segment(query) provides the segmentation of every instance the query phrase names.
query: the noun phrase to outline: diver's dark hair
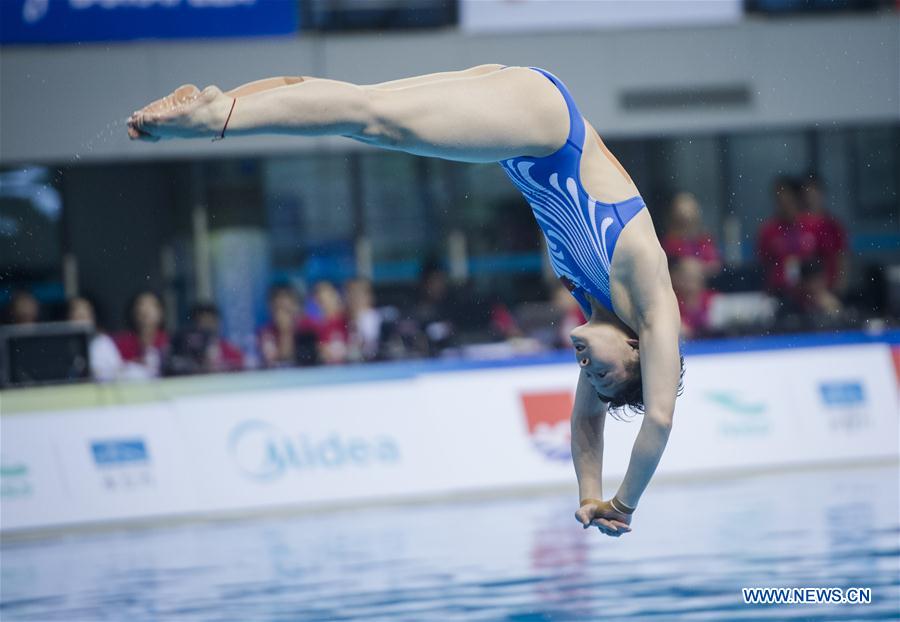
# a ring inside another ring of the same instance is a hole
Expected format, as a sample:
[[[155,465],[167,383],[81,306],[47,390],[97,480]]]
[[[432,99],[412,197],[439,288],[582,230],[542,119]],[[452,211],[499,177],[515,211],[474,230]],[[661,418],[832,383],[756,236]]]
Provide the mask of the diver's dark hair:
[[[604,396],[598,392],[598,398],[607,403],[610,414],[615,418],[621,420],[626,420],[635,415],[644,414],[645,410],[640,362],[636,360],[629,363],[627,368],[630,378],[615,396]],[[676,395],[680,396],[683,392],[683,381],[685,370],[683,354],[680,358],[680,375]]]

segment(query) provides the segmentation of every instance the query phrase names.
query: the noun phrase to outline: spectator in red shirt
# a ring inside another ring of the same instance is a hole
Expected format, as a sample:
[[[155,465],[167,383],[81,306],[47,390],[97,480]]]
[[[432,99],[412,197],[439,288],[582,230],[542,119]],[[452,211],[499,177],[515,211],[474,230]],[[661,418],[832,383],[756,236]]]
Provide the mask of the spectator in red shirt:
[[[494,335],[502,339],[515,339],[523,336],[522,331],[514,314],[504,302],[497,300],[491,305],[490,320],[490,326]]]
[[[172,355],[169,360],[168,372],[177,374],[200,373],[213,373],[242,370],[244,365],[243,352],[220,336],[220,316],[217,307],[211,303],[198,303],[190,311],[190,326],[177,334],[172,343]]]
[[[262,328],[259,335],[260,352],[265,367],[280,367],[302,365],[315,365],[318,361],[316,325],[310,319],[304,316],[297,292],[290,285],[281,285],[271,288],[269,295],[269,308],[271,323]]]
[[[773,188],[775,196],[775,214],[762,224],[758,238],[758,251],[759,259],[765,274],[766,287],[771,292],[783,297],[792,295],[795,288],[799,282],[801,265],[815,257],[817,253],[817,240],[814,223],[803,213],[799,184],[791,177],[779,177],[774,181]]]
[[[846,283],[846,267],[847,233],[845,228],[837,218],[827,211],[823,184],[815,175],[811,174],[804,178],[802,185],[802,198],[805,212],[812,222],[817,238],[817,252],[824,268],[828,288],[835,292],[840,292],[844,290]]]
[[[337,364],[347,362],[349,354],[349,340],[348,319],[343,301],[338,291],[333,284],[327,281],[321,281],[314,286],[313,293],[313,299],[319,312],[318,320],[316,324],[317,344],[320,361],[327,364]]]
[[[693,194],[686,192],[681,192],[674,197],[671,203],[668,220],[668,231],[662,241],[662,246],[668,258],[692,257],[699,260],[707,277],[713,276],[721,270],[722,264],[719,253],[711,236],[703,226],[699,204]]]
[[[135,295],[128,308],[127,322],[130,329],[114,335],[114,341],[122,358],[126,362],[125,377],[152,378],[160,376],[163,362],[168,353],[169,337],[164,328],[163,308],[160,298],[152,291],[145,291]]]
[[[779,311],[779,322],[787,328],[794,330],[819,330],[843,328],[851,318],[846,313],[840,300],[829,288],[827,282],[827,274],[823,263],[818,259],[804,263],[801,269],[801,278],[791,297],[785,300]]]
[[[714,293],[707,288],[705,269],[703,263],[695,257],[676,257],[670,259],[669,266],[673,289],[677,297],[681,316],[682,328],[682,337],[689,339],[704,335],[709,332],[709,314],[711,303]]]
[[[805,263],[801,270],[801,280],[796,292],[795,306],[799,312],[808,316],[821,317],[837,317],[843,310],[842,302],[829,290],[827,279],[827,271],[824,265],[816,261]]]

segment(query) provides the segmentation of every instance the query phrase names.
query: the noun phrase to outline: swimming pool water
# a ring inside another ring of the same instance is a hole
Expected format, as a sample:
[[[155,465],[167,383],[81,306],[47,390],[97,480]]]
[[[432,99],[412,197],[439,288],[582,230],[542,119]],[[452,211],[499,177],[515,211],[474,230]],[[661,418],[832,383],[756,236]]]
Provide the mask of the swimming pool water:
[[[615,540],[575,524],[575,492],[403,506],[361,507],[337,512],[202,523],[149,529],[80,533],[36,541],[7,541],[2,548],[1,620],[79,621],[213,620],[217,621],[398,620],[422,621],[485,620],[859,620],[900,618],[900,479],[896,464],[888,466],[783,473],[703,482],[657,485],[648,491],[634,520],[634,532]],[[744,605],[741,586],[855,586],[872,588],[873,602],[868,605]]]

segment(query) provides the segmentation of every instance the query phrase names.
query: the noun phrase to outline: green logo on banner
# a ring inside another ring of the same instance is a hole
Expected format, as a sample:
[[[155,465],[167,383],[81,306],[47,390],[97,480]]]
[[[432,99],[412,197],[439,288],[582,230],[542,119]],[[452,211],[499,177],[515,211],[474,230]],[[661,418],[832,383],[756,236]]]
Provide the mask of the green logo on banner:
[[[766,413],[768,407],[766,403],[758,400],[745,398],[736,391],[710,391],[705,394],[706,399],[716,405],[715,412],[720,413],[719,431],[722,435],[732,437],[751,437],[768,435],[771,425]]]
[[[32,495],[32,488],[29,478],[29,470],[26,464],[22,463],[4,463],[0,465],[0,498],[8,499],[26,497]]]
[[[763,414],[766,409],[766,404],[762,402],[754,402],[740,399],[740,396],[732,392],[716,391],[705,394],[709,400],[736,414],[747,415],[756,415]]]

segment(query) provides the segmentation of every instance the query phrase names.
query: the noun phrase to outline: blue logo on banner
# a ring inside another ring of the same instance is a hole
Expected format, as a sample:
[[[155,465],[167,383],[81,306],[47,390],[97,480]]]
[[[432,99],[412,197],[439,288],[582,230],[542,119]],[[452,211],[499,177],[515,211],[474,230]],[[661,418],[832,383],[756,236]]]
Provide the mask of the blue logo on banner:
[[[241,422],[230,432],[228,443],[230,452],[239,470],[250,479],[261,481],[271,481],[281,478],[288,470],[297,471],[334,470],[348,468],[367,468],[375,466],[391,466],[400,462],[400,448],[398,442],[390,436],[366,437],[348,437],[334,432],[323,437],[315,437],[304,434],[288,434],[264,421],[252,420]]]
[[[862,383],[858,381],[833,381],[835,382],[820,383],[819,388],[821,399],[826,406],[833,407],[841,407],[861,405],[865,402],[865,395]]]
[[[298,31],[298,0],[0,0],[0,43],[6,44],[128,40],[146,38],[199,38],[290,34]]]
[[[149,463],[149,455],[145,442],[139,438],[134,439],[115,439],[99,441],[92,441],[90,445],[93,458],[96,466],[128,466]]]

